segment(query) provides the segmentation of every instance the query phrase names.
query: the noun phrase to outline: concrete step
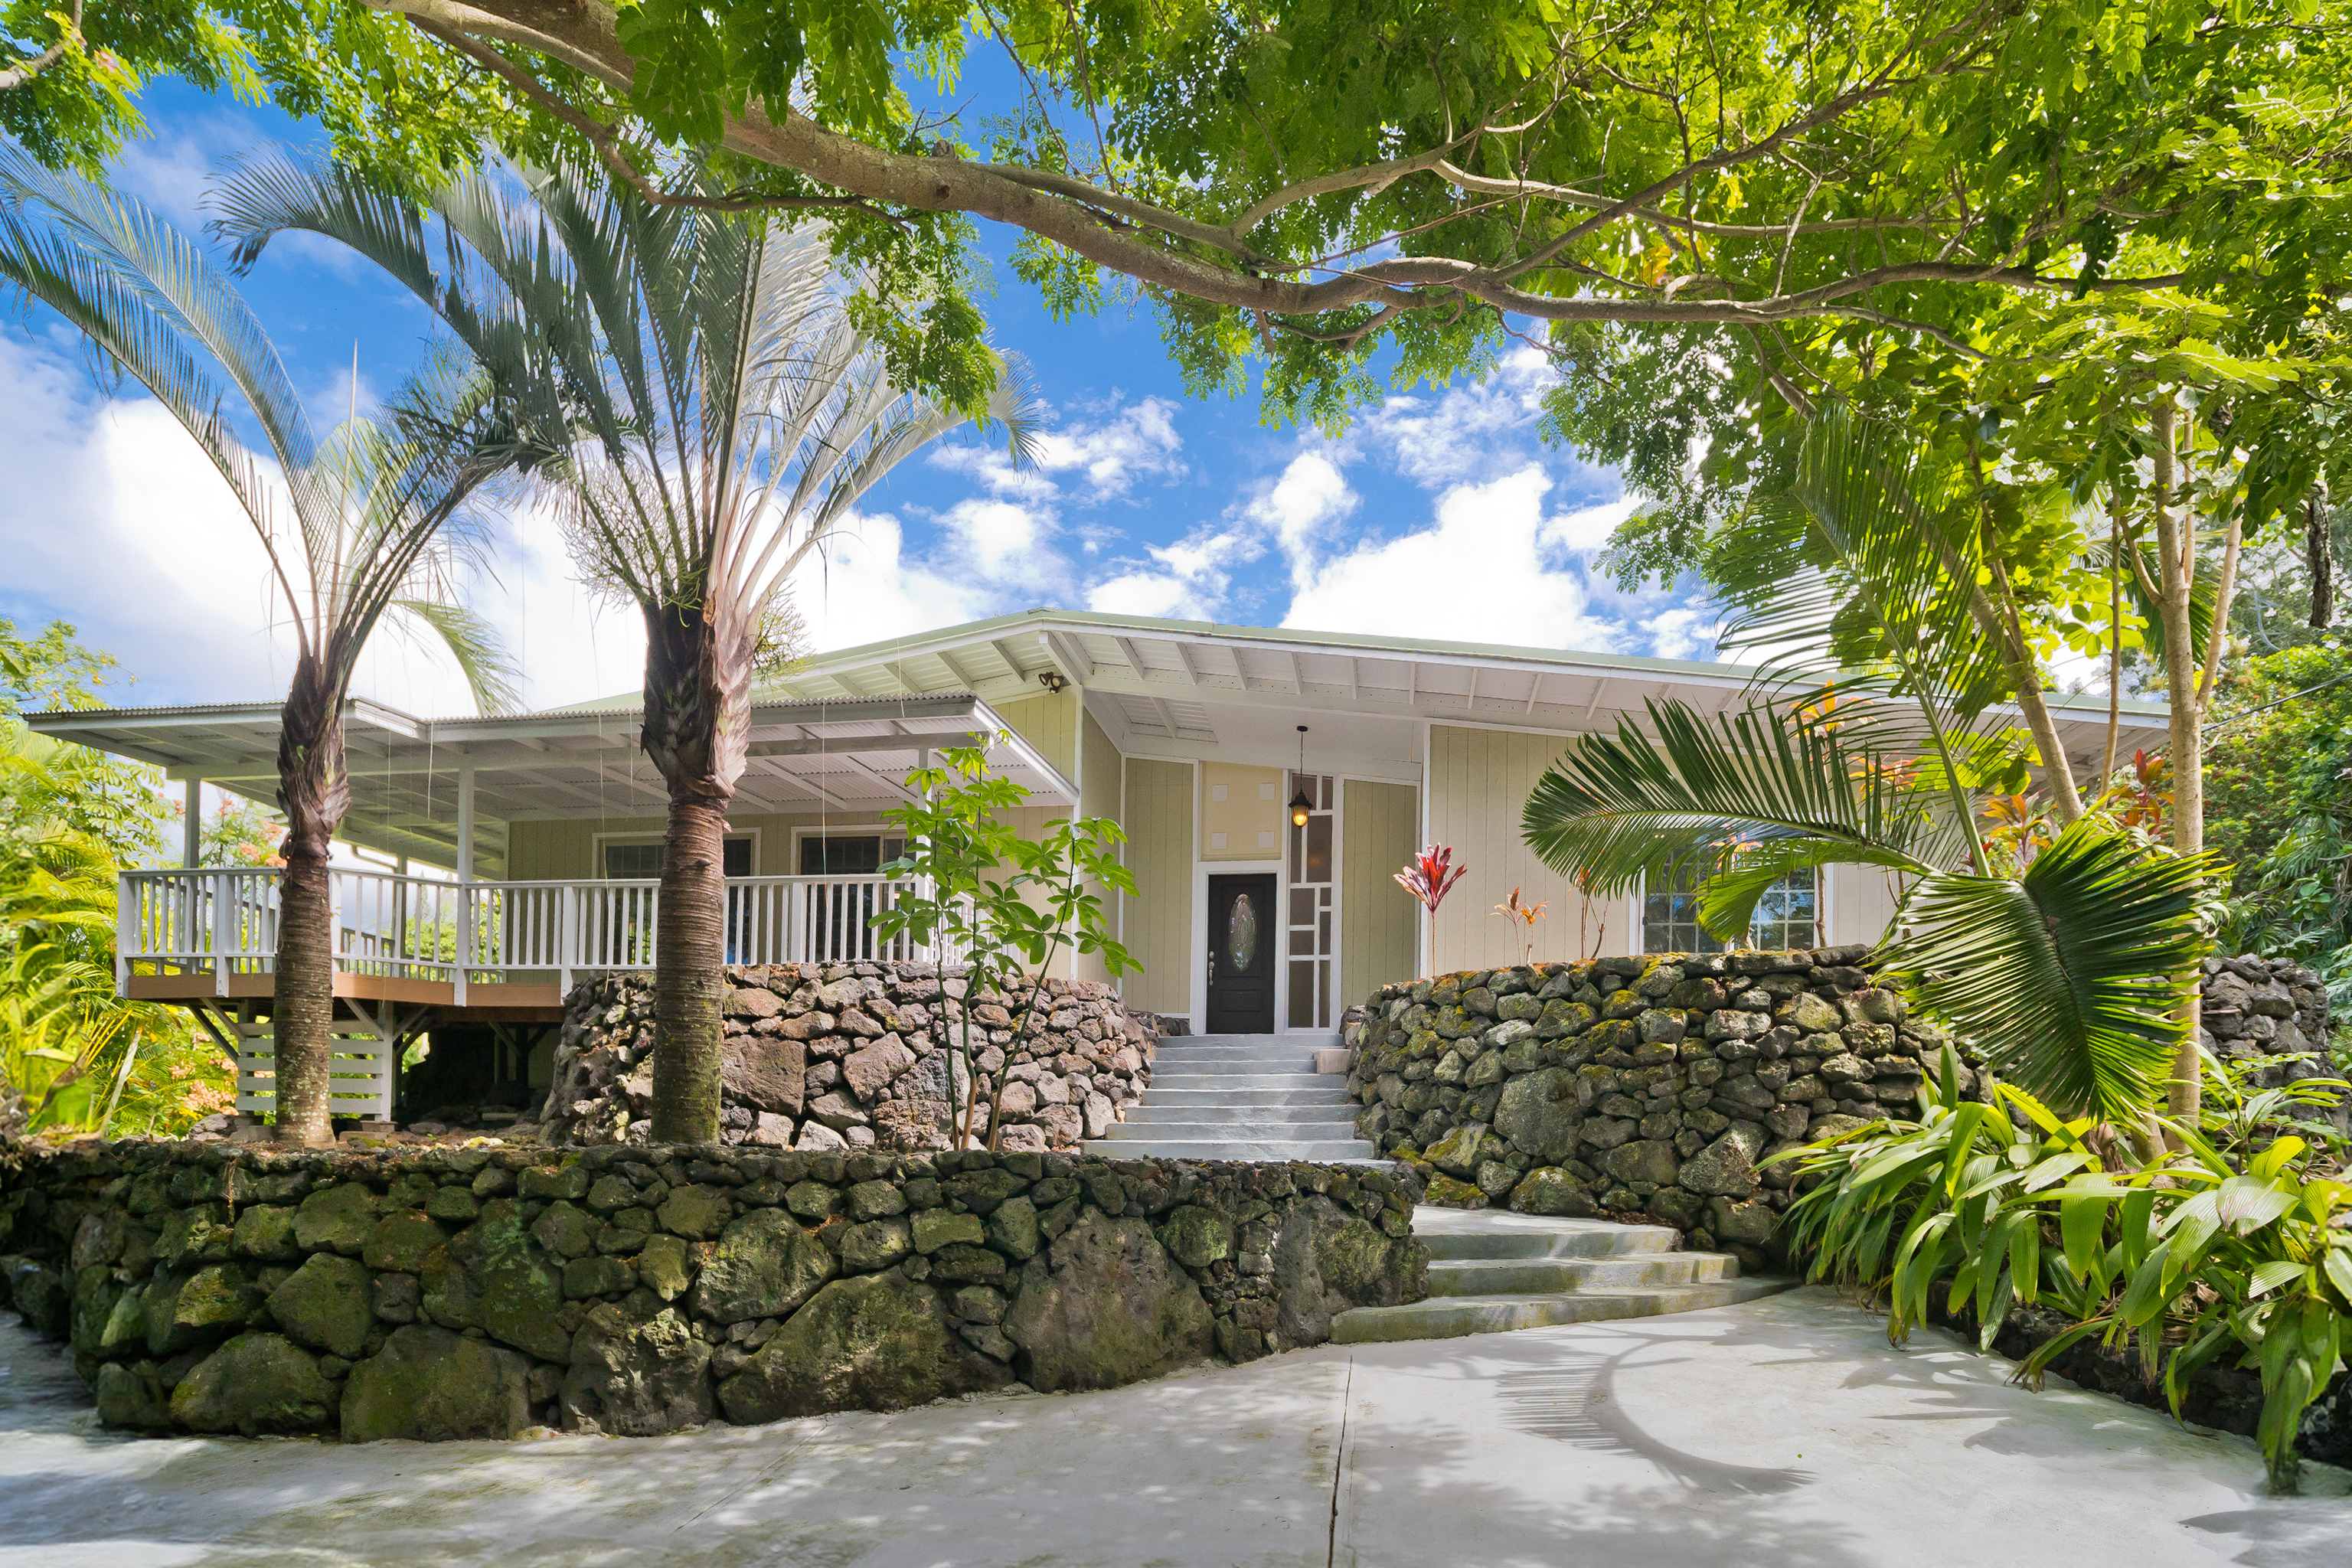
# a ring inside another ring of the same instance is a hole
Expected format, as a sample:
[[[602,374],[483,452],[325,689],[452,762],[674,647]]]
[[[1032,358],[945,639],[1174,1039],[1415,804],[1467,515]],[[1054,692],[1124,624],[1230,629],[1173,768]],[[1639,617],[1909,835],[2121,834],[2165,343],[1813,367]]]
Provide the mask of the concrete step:
[[[1191,1074],[1221,1076],[1277,1074],[1299,1074],[1319,1078],[1344,1089],[1344,1076],[1315,1074],[1311,1055],[1286,1052],[1277,1055],[1218,1058],[1161,1058],[1153,1065],[1152,1081],[1172,1074]]]
[[[1220,1081],[1213,1086],[1202,1086],[1199,1079],[1190,1084],[1154,1084],[1142,1092],[1145,1100],[1174,1105],[1355,1105],[1355,1110],[1365,1110],[1335,1084],[1324,1084],[1321,1089],[1252,1089],[1244,1083],[1235,1089]]]
[[[1322,1033],[1303,1031],[1291,1033],[1252,1035],[1228,1034],[1211,1034],[1166,1037],[1158,1042],[1158,1048],[1162,1052],[1220,1047],[1244,1047],[1301,1046],[1309,1049],[1337,1046],[1339,1042],[1337,1031]]]
[[[1353,1124],[1349,1121],[1295,1121],[1274,1118],[1244,1121],[1169,1121],[1139,1119],[1146,1113],[1137,1113],[1107,1130],[1107,1138],[1211,1142],[1222,1140],[1259,1141],[1355,1142]]]
[[[1360,1343],[1453,1337],[1538,1327],[1665,1314],[1738,1304],[1792,1288],[1794,1279],[1733,1279],[1680,1286],[1630,1289],[1581,1289],[1563,1293],[1475,1297],[1438,1297],[1400,1306],[1350,1309],[1333,1319],[1332,1342]]]
[[[1431,1297],[1492,1297],[1680,1286],[1737,1278],[1737,1261],[1726,1255],[1685,1252],[1654,1252],[1606,1257],[1433,1260],[1427,1278]]]
[[[1083,1152],[1108,1158],[1149,1158],[1266,1162],[1381,1163],[1370,1142],[1354,1140],[1177,1140],[1108,1138],[1083,1143]]]
[[[1350,1310],[1334,1320],[1334,1342],[1368,1342],[1442,1337],[1667,1313],[1734,1304],[1790,1288],[1793,1280],[1740,1279],[1737,1260],[1727,1255],[1676,1250],[1678,1237],[1668,1227],[1422,1206],[1414,1211],[1414,1232],[1432,1252],[1426,1300],[1393,1307]]]
[[[1584,1258],[1671,1252],[1678,1243],[1677,1233],[1666,1226],[1626,1226],[1594,1220],[1549,1219],[1485,1211],[1475,1216],[1489,1222],[1487,1227],[1474,1229],[1425,1226],[1422,1216],[1433,1212],[1425,1206],[1415,1212],[1415,1233],[1428,1247],[1433,1259],[1522,1259],[1553,1258]],[[1437,1211],[1452,1215],[1463,1211]]]
[[[1328,1089],[1334,1080],[1308,1072],[1247,1071],[1224,1072],[1181,1069],[1165,1071],[1155,1069],[1147,1095],[1166,1089],[1213,1089],[1269,1090]]]
[[[1128,1125],[1170,1121],[1239,1123],[1293,1121],[1336,1122],[1352,1129],[1356,1108],[1349,1101],[1289,1101],[1271,1097],[1261,1099],[1207,1099],[1199,1097],[1165,1100],[1156,1095],[1129,1108],[1126,1120]]]

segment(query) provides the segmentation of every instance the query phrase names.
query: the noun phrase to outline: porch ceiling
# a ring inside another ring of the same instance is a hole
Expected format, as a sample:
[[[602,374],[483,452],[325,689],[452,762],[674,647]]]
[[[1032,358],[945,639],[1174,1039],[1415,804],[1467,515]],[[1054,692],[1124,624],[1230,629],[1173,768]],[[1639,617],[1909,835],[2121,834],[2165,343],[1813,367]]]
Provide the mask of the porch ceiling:
[[[617,707],[488,719],[425,720],[361,700],[347,709],[344,737],[352,798],[342,837],[384,852],[446,865],[455,859],[458,778],[468,769],[475,777],[477,856],[503,858],[507,822],[662,816],[667,802],[663,782],[638,745],[639,710]],[[972,734],[1010,729],[982,700],[961,691],[869,699],[766,701],[753,707],[747,767],[738,787],[736,810],[747,815],[818,811],[867,816],[908,798],[899,781],[928,752],[966,742]],[[274,703],[212,707],[49,712],[26,716],[37,731],[161,767],[173,779],[198,778],[255,799],[270,800],[276,792],[278,710]],[[1018,734],[994,752],[997,773],[1026,787],[1040,805],[1074,805],[1075,787]]]

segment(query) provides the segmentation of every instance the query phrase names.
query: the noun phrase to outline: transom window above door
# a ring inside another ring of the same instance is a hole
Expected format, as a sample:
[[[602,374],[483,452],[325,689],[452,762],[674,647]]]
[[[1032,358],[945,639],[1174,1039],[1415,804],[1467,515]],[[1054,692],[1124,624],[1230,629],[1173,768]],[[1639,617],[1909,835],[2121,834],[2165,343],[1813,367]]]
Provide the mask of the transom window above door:
[[[602,848],[604,879],[614,880],[656,879],[661,875],[666,858],[664,840],[653,839],[604,842]],[[752,875],[753,840],[749,835],[728,837],[723,843],[723,875],[731,879]]]
[[[1809,949],[1819,945],[1820,903],[1817,870],[1808,869],[1790,873],[1769,887],[1759,901],[1745,947],[1771,951]],[[1694,870],[1684,867],[1668,886],[1648,889],[1643,901],[1643,951],[1646,952],[1716,952],[1729,945],[1711,934],[1700,923]]]
[[[804,876],[847,876],[877,874],[883,866],[905,855],[905,838],[874,833],[826,834],[804,834],[799,838],[798,874]]]

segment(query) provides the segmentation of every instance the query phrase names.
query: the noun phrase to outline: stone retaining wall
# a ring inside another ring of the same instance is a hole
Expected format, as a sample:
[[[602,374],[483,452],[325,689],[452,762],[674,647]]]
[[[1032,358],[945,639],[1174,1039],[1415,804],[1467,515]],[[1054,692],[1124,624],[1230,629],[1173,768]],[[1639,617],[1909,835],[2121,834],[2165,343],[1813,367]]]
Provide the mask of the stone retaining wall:
[[[931,964],[906,963],[729,969],[721,1141],[817,1152],[832,1150],[942,1151],[952,1143],[950,1107],[962,1100],[961,1068],[956,1064],[965,981]],[[1023,1040],[1013,1041],[1011,1026],[1024,998],[985,994],[973,1006],[973,1038],[983,1112],[1003,1079],[1002,1152],[1067,1151],[1101,1133],[1148,1083],[1156,1036],[1100,984],[1049,981]],[[652,978],[615,974],[581,983],[571,997],[541,1115],[547,1142],[593,1145],[646,1142],[654,1029]]]
[[[320,1152],[142,1141],[0,1152],[0,1295],[40,1331],[68,1340],[105,1425],[142,1431],[339,1434],[343,1439],[506,1437],[536,1425],[649,1436],[722,1419],[749,1424],[845,1408],[890,1409],[1019,1383],[1045,1392],[1116,1386],[1216,1354],[1236,1361],[1324,1342],[1336,1311],[1422,1298],[1427,1253],[1411,1236],[1412,1175],[1344,1167],[1076,1160],[1058,1154],[768,1152],[741,1148],[435,1149]]]
[[[2292,961],[2242,955],[2203,961],[2201,1039],[2206,1047],[2227,1060],[2280,1055],[2295,1058],[2266,1068],[2260,1077],[2265,1087],[2335,1073],[2325,1053],[2329,1024],[2326,992],[2320,973]]]
[[[1751,1267],[1765,1265],[1776,1215],[1790,1202],[1790,1168],[1756,1169],[1764,1156],[1891,1110],[1911,1110],[1924,1076],[1937,1069],[1944,1037],[1907,1020],[1901,996],[1874,985],[1863,946],[1801,952],[1629,957],[1454,974],[1378,989],[1349,1026],[1358,1133],[1431,1173],[1428,1202],[1570,1215],[1640,1213],[1677,1227],[1698,1247],[1736,1252]],[[2208,1036],[2227,1057],[2308,1049],[2325,1037],[2325,994],[2311,972],[2264,960],[2236,958],[2207,963]],[[2273,1079],[2330,1074],[2326,1058],[2307,1056],[2266,1069]],[[1975,1073],[1962,1067],[1963,1089],[1974,1091]]]

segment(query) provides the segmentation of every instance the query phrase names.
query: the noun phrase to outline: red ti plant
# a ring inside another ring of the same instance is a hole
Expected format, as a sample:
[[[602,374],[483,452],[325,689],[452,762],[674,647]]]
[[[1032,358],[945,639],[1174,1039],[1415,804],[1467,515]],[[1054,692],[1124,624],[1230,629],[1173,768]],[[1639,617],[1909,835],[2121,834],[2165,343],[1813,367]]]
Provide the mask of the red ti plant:
[[[1466,867],[1453,867],[1453,850],[1448,847],[1433,845],[1423,847],[1409,864],[1394,875],[1394,879],[1423,905],[1428,914],[1430,930],[1429,962],[1433,973],[1435,965],[1437,910],[1447,893],[1466,872]]]

